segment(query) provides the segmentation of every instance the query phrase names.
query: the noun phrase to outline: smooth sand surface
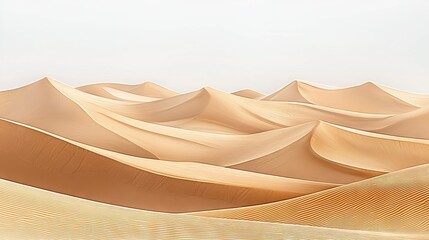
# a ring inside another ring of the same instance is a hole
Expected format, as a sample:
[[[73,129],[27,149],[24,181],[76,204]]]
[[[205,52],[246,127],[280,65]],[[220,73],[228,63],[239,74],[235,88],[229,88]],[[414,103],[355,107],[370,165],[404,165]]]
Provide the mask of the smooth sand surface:
[[[408,93],[371,83],[340,89],[328,89],[297,81],[268,96],[249,89],[231,93],[208,87],[187,93],[177,93],[150,82],[137,85],[102,83],[72,88],[48,77],[21,88],[0,92],[0,179],[0,238],[59,239],[110,239],[124,238],[181,239],[429,239],[429,191],[427,183],[429,179],[429,96]]]
[[[289,200],[264,205],[233,209],[197,213],[193,215],[268,222],[276,222],[294,224],[346,229],[411,233],[429,233],[429,184],[429,165],[426,164],[351,184]]]
[[[5,239],[301,239],[353,239],[360,240],[369,239],[373,240],[426,239],[427,235],[415,234],[395,234],[383,232],[356,231],[295,225],[258,222],[238,221],[221,219],[158,213],[125,208],[89,201],[21,185],[0,179],[0,238]]]
[[[244,89],[232,93],[232,94],[243,97],[247,98],[256,99],[261,99],[265,96],[263,94],[250,89]]]
[[[328,89],[315,86],[302,82],[294,81],[283,89],[265,98],[266,100],[300,102],[315,104],[334,108],[360,112],[385,114],[406,112],[417,108],[417,107],[385,91],[374,83],[367,83],[353,87],[341,89]]]
[[[79,87],[78,89],[82,91],[90,93],[94,95],[103,96],[110,96],[104,94],[110,91],[103,91],[104,89],[109,88],[124,92],[130,94],[147,97],[156,98],[162,98],[171,97],[178,94],[171,90],[170,90],[151,82],[147,82],[137,85],[128,85],[115,83],[105,84],[104,83],[100,84],[96,84]]]

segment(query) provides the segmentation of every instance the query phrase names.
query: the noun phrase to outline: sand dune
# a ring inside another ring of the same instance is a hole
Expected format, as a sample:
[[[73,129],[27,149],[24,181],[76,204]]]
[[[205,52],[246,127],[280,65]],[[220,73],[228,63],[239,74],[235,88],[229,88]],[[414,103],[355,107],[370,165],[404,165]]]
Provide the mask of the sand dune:
[[[385,240],[426,239],[427,235],[409,234],[395,234],[384,232],[371,232],[312,227],[295,225],[240,221],[148,212],[118,207],[71,197],[42,190],[6,181],[0,180],[0,234],[0,238],[7,239],[334,239],[363,239]]]
[[[381,89],[390,94],[398,98],[415,106],[421,107],[428,106],[429,104],[429,95],[425,95],[419,94],[410,93],[398,90],[384,86],[379,86]]]
[[[141,113],[136,117],[145,121],[158,122],[162,122],[168,125],[187,129],[198,130],[207,130],[212,132],[235,133],[254,133],[277,128],[282,125],[256,115],[246,108],[246,103],[251,100],[233,95],[211,88],[204,88],[198,91],[159,101],[140,105],[136,112]]]
[[[25,87],[10,91],[0,92],[0,117],[33,126],[56,134],[60,136],[64,136],[73,140],[111,150],[136,155],[155,158],[155,156],[149,152],[128,141],[122,137],[110,131],[106,128],[98,124],[77,104],[67,97],[58,88],[59,84],[47,78],[46,78]]]
[[[429,141],[370,133],[321,122],[312,129],[304,134],[300,138],[281,149],[268,155],[248,161],[233,165],[233,168],[280,176],[335,183],[347,183],[414,166],[429,163]],[[321,176],[320,172],[326,173]],[[306,166],[304,171],[302,165]]]
[[[246,89],[238,91],[231,93],[234,95],[235,95],[248,98],[255,99],[260,99],[264,97],[264,95],[260,93],[250,89]]]
[[[264,205],[242,208],[196,213],[194,215],[233,219],[269,222],[274,222],[336,228],[377,231],[423,233],[429,234],[429,222],[427,216],[429,216],[429,187],[427,183],[429,179],[429,165],[422,165],[377,177],[363,181],[289,200]]]
[[[429,114],[429,107],[422,107],[422,108],[409,112],[402,114],[396,115],[386,119],[387,124],[385,124],[385,127],[376,130],[375,132],[378,132],[398,136],[417,138],[425,139],[429,139],[429,126],[428,122]]]
[[[48,77],[21,88],[0,92],[0,179],[0,238],[28,238],[51,239],[65,238],[94,239],[140,238],[243,239],[429,239],[429,190],[426,183],[429,175],[429,97],[400,91],[371,83],[340,89],[328,89],[297,81],[268,96],[249,89],[228,93],[208,87],[187,93],[177,93],[150,82],[137,85],[103,83],[72,88]],[[90,222],[91,228],[80,227]]]
[[[110,88],[136,95],[139,95],[152,98],[162,98],[171,97],[177,95],[177,93],[173,91],[163,87],[151,82],[147,82],[137,85],[130,85],[110,83],[106,83],[96,84],[79,87],[78,89],[85,92],[100,96],[106,96],[103,90],[106,88]]]
[[[379,115],[353,112],[309,104],[281,102],[267,101],[260,101],[253,99],[244,98],[233,95],[211,88],[204,88],[197,91],[161,100],[124,106],[120,108],[110,109],[121,115],[147,122],[155,123],[180,128],[206,132],[210,132],[234,134],[244,134],[255,133],[297,125],[313,121],[322,120],[342,125],[347,122],[347,126],[354,127],[360,126],[364,130],[378,129],[386,126],[382,121],[392,115]]]
[[[416,109],[417,107],[398,98],[385,91],[380,87],[370,82],[358,86],[341,89],[329,89],[317,87],[303,82],[295,81],[272,95],[265,97],[264,100],[300,102],[308,103],[335,108],[359,112],[374,113],[386,114],[399,113],[410,111]]]
[[[129,92],[118,90],[114,88],[107,87],[103,87],[103,90],[111,96],[110,98],[118,100],[123,100],[137,102],[148,102],[155,101],[161,99],[161,98],[148,97],[146,96],[135,94]]]
[[[20,125],[5,121],[0,121],[2,139],[0,152],[2,159],[0,177],[6,179],[45,189],[93,200],[129,207],[167,212],[178,212],[249,205],[289,198],[334,187],[334,184],[305,181],[297,179],[291,179],[221,168],[209,165],[199,165],[195,163],[177,163],[148,159],[138,158],[88,146],[57,137]],[[192,205],[188,205],[188,201],[193,201]],[[16,159],[12,163],[9,159]]]

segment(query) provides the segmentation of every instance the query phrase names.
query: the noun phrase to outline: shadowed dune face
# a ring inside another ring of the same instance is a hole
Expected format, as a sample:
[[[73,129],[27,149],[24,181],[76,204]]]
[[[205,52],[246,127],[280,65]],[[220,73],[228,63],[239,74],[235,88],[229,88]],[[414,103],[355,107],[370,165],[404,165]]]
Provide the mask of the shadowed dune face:
[[[125,164],[107,157],[69,143],[62,140],[10,122],[0,121],[0,133],[2,138],[0,178],[9,180],[61,193],[107,203],[136,208],[168,212],[181,212],[208,209],[233,207],[258,204],[303,195],[298,192],[276,189],[264,188],[258,188],[250,184],[232,185],[227,182],[217,184],[199,179],[187,180],[182,176],[167,172],[155,172],[156,169],[143,170],[129,161]],[[309,192],[325,189],[335,185],[326,184],[326,186],[314,184],[315,189],[311,190],[311,183],[308,183],[310,189],[303,192]],[[279,182],[285,184],[284,180]],[[145,163],[141,159],[140,163]],[[301,185],[305,188],[305,184]]]
[[[428,209],[429,126],[428,121],[429,96],[411,94],[370,83],[343,89],[327,89],[296,81],[268,97],[249,89],[228,93],[208,87],[193,92],[180,94],[152,83],[133,85],[104,83],[72,88],[48,77],[22,88],[0,92],[0,179],[0,210],[5,213],[0,218],[0,239],[15,236],[28,237],[20,213],[26,209],[32,225],[28,232],[41,239],[55,239],[61,229],[86,221],[97,222],[94,232],[83,229],[65,234],[70,238],[90,238],[98,231],[103,238],[164,238],[227,238],[238,239],[259,238],[281,239],[289,235],[296,239],[312,239],[319,236],[332,239],[427,239],[429,234]],[[50,216],[61,216],[65,218],[54,224]],[[123,229],[106,232],[112,225]],[[170,224],[169,230],[161,226],[164,221]],[[71,208],[80,208],[76,212],[70,213]],[[178,226],[176,221],[183,221],[184,225]],[[147,236],[142,229],[153,234]],[[52,224],[44,227],[42,223]]]

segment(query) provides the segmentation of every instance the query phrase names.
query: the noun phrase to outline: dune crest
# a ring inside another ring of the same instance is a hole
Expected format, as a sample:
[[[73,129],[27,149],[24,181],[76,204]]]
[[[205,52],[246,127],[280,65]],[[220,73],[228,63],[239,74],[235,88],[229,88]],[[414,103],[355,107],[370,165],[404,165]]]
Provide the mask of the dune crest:
[[[145,97],[154,98],[164,98],[171,97],[177,95],[177,93],[173,91],[163,87],[151,82],[146,82],[136,85],[130,85],[110,83],[103,83],[95,84],[79,87],[78,89],[85,92],[96,95],[104,97],[109,97],[109,94],[106,94],[106,92],[109,93],[109,91],[105,91],[105,88],[110,88],[129,93],[129,94],[138,95]]]
[[[244,89],[231,93],[234,95],[235,95],[247,98],[256,99],[260,99],[264,97],[264,95],[260,93],[250,89]]]
[[[371,83],[366,83],[348,88],[330,89],[296,81],[268,96],[249,89],[229,93],[209,87],[185,93],[177,93],[151,82],[134,85],[102,83],[73,88],[51,78],[45,78],[23,87],[0,92],[0,213],[0,238],[29,238],[52,239],[64,238],[91,239],[145,238],[234,239],[429,239],[429,187],[429,96],[408,93]],[[90,222],[91,228],[81,227]]]
[[[360,112],[386,114],[395,114],[415,110],[417,107],[396,97],[377,85],[371,82],[368,82],[354,87],[339,89],[330,89],[318,87],[299,81],[294,81],[286,87],[271,95],[264,98],[265,100],[278,101],[303,102],[340,109]]]

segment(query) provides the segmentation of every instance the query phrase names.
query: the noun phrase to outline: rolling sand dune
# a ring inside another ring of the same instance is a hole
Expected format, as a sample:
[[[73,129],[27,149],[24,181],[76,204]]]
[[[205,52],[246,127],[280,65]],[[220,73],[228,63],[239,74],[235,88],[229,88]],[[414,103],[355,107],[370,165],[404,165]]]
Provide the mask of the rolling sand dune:
[[[335,183],[349,183],[385,173],[423,164],[429,163],[429,141],[370,133],[321,122],[287,146],[277,151],[259,158],[233,165],[232,168],[280,176]],[[320,172],[326,173],[321,176]],[[306,168],[302,169],[303,164]]]
[[[220,208],[249,205],[289,198],[329,188],[336,185],[281,178],[272,176],[219,168],[194,164],[180,164],[148,159],[136,158],[115,153],[111,153],[81,144],[75,145],[69,142],[27,127],[1,120],[1,134],[2,140],[0,153],[2,157],[0,174],[1,178],[41,188],[97,201],[137,208],[167,212],[178,212]],[[201,174],[192,175],[193,171]],[[252,182],[258,178],[260,182]]]
[[[428,184],[429,178],[429,164],[403,170],[355,183],[289,200],[264,205],[233,209],[196,213],[194,215],[233,219],[294,224],[346,229],[410,233],[429,233],[429,188]]]
[[[54,133],[60,136],[64,136],[73,140],[111,150],[136,155],[148,157],[155,157],[154,155],[121,137],[98,124],[77,104],[65,96],[57,87],[60,86],[50,79],[46,78],[25,87],[10,91],[0,92],[0,117],[37,127],[44,130]]]
[[[160,86],[154,83],[150,82],[145,82],[145,83],[137,85],[113,84],[115,83],[105,84],[105,83],[89,85],[80,87],[78,89],[85,92],[100,96],[104,96],[105,92],[103,90],[106,88],[110,88],[129,93],[135,95],[140,95],[145,97],[156,98],[162,98],[171,97],[177,95],[175,92]]]
[[[264,95],[260,93],[250,89],[245,89],[233,93],[231,94],[247,98],[256,99],[260,99],[264,97]]]
[[[360,112],[385,114],[400,113],[410,111],[417,108],[417,107],[394,96],[385,91],[380,87],[372,83],[367,83],[354,87],[339,89],[328,89],[317,87],[306,83],[295,81],[272,95],[265,98],[265,100],[278,101],[303,102],[340,109]]]
[[[157,213],[124,208],[98,203],[54,193],[2,180],[0,181],[0,238],[7,239],[330,239],[385,240],[425,239],[426,235],[410,234],[395,234],[384,232],[374,232],[356,231],[295,225],[240,221],[169,214]]]
[[[102,83],[73,88],[50,78],[46,78],[21,88],[0,92],[0,213],[0,238],[11,239],[133,239],[137,238],[170,239],[429,239],[429,123],[429,96],[408,93],[371,83],[340,89],[327,89],[296,81],[268,96],[249,89],[228,93],[208,87],[188,93],[177,93],[152,83],[133,85]]]
[[[417,138],[425,139],[429,139],[429,126],[428,122],[429,116],[429,107],[422,107],[422,108],[406,113],[393,116],[387,119],[388,124],[384,127],[375,131],[378,132],[398,136]]]
[[[401,91],[391,88],[383,86],[378,86],[383,90],[388,93],[398,98],[415,106],[421,107],[428,106],[429,106],[429,95],[415,94]]]
[[[162,98],[146,97],[148,96],[139,95],[115,89],[116,88],[103,87],[103,90],[112,96],[110,98],[118,100],[123,100],[137,102],[146,102],[155,101],[160,99]]]
[[[355,127],[359,126],[364,130],[378,129],[386,126],[383,121],[392,115],[381,115],[353,112],[309,104],[298,103],[261,101],[241,97],[233,95],[211,88],[203,88],[203,89],[193,92],[155,101],[123,106],[122,103],[121,108],[110,106],[108,111],[114,111],[118,114],[142,121],[155,123],[180,128],[206,132],[210,132],[234,134],[244,134],[255,133],[292,126],[309,122],[321,120],[332,122],[342,125],[346,122],[346,126]]]

